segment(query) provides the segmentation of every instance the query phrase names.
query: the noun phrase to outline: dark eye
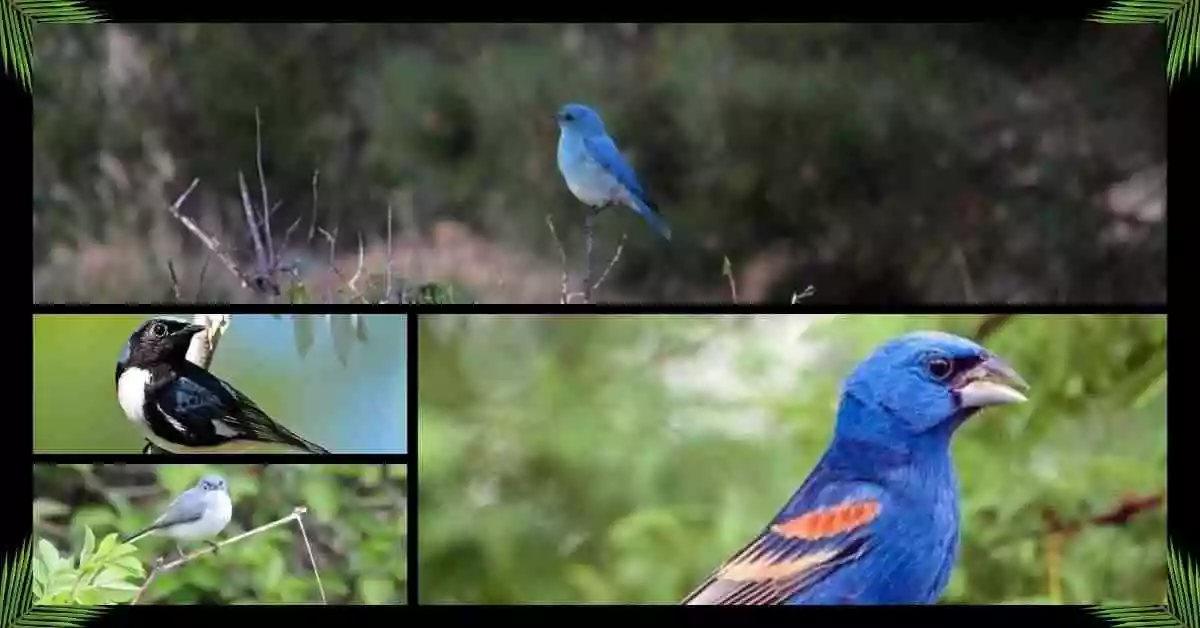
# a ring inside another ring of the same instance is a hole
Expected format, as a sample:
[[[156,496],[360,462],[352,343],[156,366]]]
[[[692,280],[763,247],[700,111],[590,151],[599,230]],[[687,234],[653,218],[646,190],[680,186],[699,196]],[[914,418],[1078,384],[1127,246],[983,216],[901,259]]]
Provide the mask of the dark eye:
[[[156,338],[161,338],[167,335],[167,330],[166,326],[162,323],[155,323],[151,328],[151,334]]]
[[[574,116],[570,113],[566,113],[562,116],[564,120],[569,122],[574,120]]]
[[[934,357],[927,360],[926,367],[931,376],[939,380],[944,379],[950,375],[953,369],[950,360],[942,357]]]

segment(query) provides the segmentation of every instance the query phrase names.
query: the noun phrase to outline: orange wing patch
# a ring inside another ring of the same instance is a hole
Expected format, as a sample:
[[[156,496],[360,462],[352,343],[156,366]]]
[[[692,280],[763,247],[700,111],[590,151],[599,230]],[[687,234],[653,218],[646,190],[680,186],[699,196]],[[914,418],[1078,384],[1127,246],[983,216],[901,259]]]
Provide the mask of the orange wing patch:
[[[786,538],[809,540],[816,540],[851,531],[869,523],[878,517],[881,509],[880,503],[875,500],[862,500],[864,501],[846,502],[813,511],[772,527],[774,532]]]

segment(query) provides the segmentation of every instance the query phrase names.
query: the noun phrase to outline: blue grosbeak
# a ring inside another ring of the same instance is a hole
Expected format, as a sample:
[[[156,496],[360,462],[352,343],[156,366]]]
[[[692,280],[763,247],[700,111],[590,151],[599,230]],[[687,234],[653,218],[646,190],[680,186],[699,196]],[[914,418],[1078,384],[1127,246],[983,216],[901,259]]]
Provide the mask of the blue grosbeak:
[[[845,383],[832,442],[806,481],[755,540],[727,560],[684,600],[684,604],[922,604],[935,602],[946,587],[957,552],[959,532],[959,496],[949,449],[952,434],[964,421],[984,407],[1025,402],[1020,390],[1029,387],[1011,367],[982,347],[966,339],[940,332],[917,332],[887,341],[853,371]]]

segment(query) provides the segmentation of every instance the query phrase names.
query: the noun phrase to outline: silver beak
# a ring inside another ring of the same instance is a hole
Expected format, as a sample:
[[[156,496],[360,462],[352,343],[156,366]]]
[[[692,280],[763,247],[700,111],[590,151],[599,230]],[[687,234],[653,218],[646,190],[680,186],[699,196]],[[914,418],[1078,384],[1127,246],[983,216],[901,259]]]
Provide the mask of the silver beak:
[[[1028,390],[1029,386],[1025,381],[1014,369],[997,357],[991,357],[963,374],[955,388],[959,395],[961,406],[965,408],[981,408],[991,406],[1022,403],[1028,400],[1021,390]]]

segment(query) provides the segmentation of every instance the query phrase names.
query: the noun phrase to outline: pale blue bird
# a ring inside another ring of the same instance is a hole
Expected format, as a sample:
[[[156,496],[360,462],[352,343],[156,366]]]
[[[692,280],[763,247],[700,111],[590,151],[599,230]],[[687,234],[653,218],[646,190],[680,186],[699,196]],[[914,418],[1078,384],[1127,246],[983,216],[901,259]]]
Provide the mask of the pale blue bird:
[[[612,204],[624,205],[633,209],[665,239],[671,240],[671,229],[665,222],[608,133],[598,113],[585,105],[572,103],[562,107],[555,116],[561,131],[557,151],[558,166],[568,187],[577,198],[591,207],[594,212]]]
[[[210,540],[230,523],[232,516],[232,504],[226,481],[221,476],[211,474],[205,476],[194,486],[181,493],[151,525],[125,538],[124,542],[133,543],[145,536],[155,533],[164,535],[176,542],[176,548],[182,557],[184,553],[178,541],[204,541],[216,550],[219,546]]]

